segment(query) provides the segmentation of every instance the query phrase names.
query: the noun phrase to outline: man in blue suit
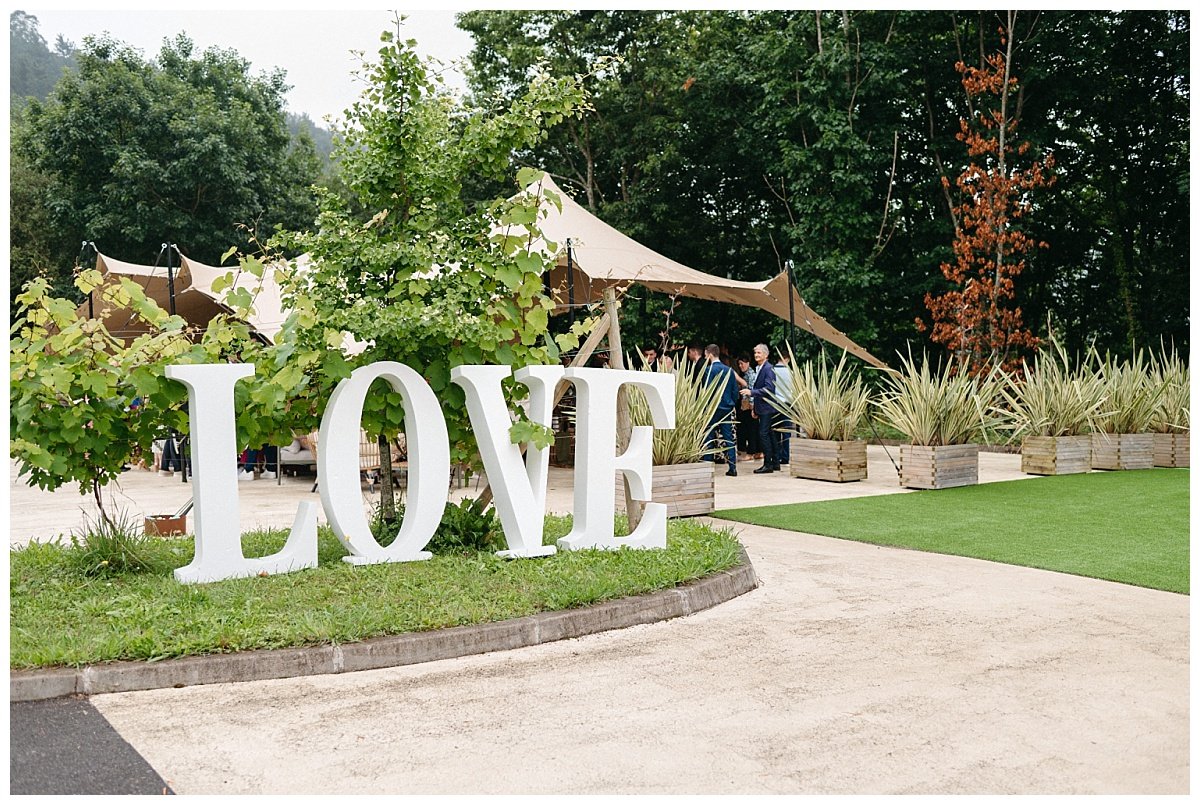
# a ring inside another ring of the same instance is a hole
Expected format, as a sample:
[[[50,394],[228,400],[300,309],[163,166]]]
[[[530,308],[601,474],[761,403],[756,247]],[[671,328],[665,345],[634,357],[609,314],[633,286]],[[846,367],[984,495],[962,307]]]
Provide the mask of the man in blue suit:
[[[703,351],[708,362],[705,378],[705,384],[718,383],[723,390],[711,423],[708,440],[709,444],[717,443],[718,435],[723,443],[727,464],[726,476],[737,476],[736,444],[734,440],[732,423],[738,399],[738,390],[735,375],[731,368],[720,361],[719,348],[716,344],[710,344]],[[715,460],[710,454],[705,460]]]
[[[776,412],[770,401],[776,389],[776,378],[774,370],[769,361],[769,349],[765,344],[759,344],[754,349],[753,354],[758,370],[753,388],[742,389],[740,394],[752,397],[754,413],[758,419],[760,440],[764,458],[763,465],[753,471],[756,475],[780,471],[780,466],[776,452],[776,442],[773,428]]]

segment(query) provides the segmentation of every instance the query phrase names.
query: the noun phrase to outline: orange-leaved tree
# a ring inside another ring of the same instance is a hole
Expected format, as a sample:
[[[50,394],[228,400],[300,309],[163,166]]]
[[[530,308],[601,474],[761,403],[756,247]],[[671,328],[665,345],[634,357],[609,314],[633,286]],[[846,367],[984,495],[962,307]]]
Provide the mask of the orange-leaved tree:
[[[956,63],[966,93],[970,117],[961,119],[957,138],[966,145],[970,163],[956,179],[960,202],[951,208],[955,226],[954,261],[940,265],[944,276],[957,287],[940,295],[926,294],[925,301],[932,318],[931,340],[948,347],[958,366],[976,376],[998,365],[1012,372],[1020,369],[1021,351],[1037,347],[1038,339],[1023,325],[1020,307],[1009,305],[1015,297],[1014,280],[1025,269],[1025,254],[1036,245],[1045,248],[1049,244],[1034,241],[1019,228],[1020,219],[1033,209],[1032,191],[1053,183],[1053,155],[1018,168],[1031,146],[1028,142],[1017,143],[1016,133],[1021,107],[1018,82],[1011,72],[1016,12],[1007,12],[1007,24],[999,29],[1001,50],[987,57],[979,68]],[[918,318],[917,327],[923,331],[928,326]],[[949,189],[949,178],[942,176],[942,183]]]

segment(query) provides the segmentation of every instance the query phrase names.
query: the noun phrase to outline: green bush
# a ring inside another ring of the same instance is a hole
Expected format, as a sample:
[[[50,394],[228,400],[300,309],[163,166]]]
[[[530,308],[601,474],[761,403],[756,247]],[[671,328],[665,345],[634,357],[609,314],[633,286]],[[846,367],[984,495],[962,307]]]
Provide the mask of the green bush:
[[[436,554],[491,552],[505,549],[505,541],[501,525],[494,509],[485,510],[484,504],[479,499],[466,499],[457,504],[447,504],[440,526],[427,547],[432,552]]]

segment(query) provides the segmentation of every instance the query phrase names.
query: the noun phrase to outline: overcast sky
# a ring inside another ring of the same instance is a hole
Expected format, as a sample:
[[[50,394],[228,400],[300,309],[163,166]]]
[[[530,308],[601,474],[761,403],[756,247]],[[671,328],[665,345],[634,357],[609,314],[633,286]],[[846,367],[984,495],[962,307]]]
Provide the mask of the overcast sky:
[[[350,74],[360,64],[350,51],[364,51],[371,59],[379,49],[379,33],[394,26],[394,13],[386,10],[332,9],[301,9],[268,11],[221,9],[206,11],[142,10],[105,11],[101,10],[74,11],[51,8],[45,3],[19,7],[39,19],[41,34],[52,47],[59,34],[79,45],[85,35],[106,32],[154,57],[160,49],[163,39],[185,31],[201,50],[210,46],[232,48],[252,63],[254,72],[280,67],[287,71],[287,83],[293,86],[286,98],[289,111],[307,114],[320,124],[326,115],[340,116],[363,88]],[[401,31],[405,37],[417,40],[419,53],[449,62],[466,57],[473,43],[470,35],[454,27],[454,11],[415,10],[402,12],[408,16]],[[464,81],[458,73],[446,75],[449,86],[461,89]]]

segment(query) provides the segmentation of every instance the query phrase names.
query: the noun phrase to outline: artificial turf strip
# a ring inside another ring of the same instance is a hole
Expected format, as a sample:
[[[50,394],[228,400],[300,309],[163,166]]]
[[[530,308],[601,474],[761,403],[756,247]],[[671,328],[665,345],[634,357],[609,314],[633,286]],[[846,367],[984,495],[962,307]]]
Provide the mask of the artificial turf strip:
[[[319,530],[319,564],[316,568],[264,578],[256,577],[193,585],[177,583],[169,572],[87,575],[78,550],[70,546],[34,543],[10,553],[10,668],[77,666],[111,660],[145,660],[242,650],[351,642],[371,637],[508,619],[550,610],[560,610],[671,587],[739,564],[741,547],[728,528],[716,529],[695,521],[674,520],[669,523],[666,550],[568,551],[537,559],[505,560],[488,553],[437,555],[427,561],[355,567],[340,560],[347,553],[326,526]],[[151,542],[170,568],[186,565],[193,556],[194,542],[189,538]],[[276,530],[243,535],[246,556],[263,556],[280,549],[288,532]],[[570,531],[570,518],[547,517],[547,544]]]
[[[970,557],[1085,576],[1185,594],[1189,593],[1189,471],[1185,469],[1157,469],[1054,476],[893,495],[718,511],[712,516],[746,523],[882,545]]]

